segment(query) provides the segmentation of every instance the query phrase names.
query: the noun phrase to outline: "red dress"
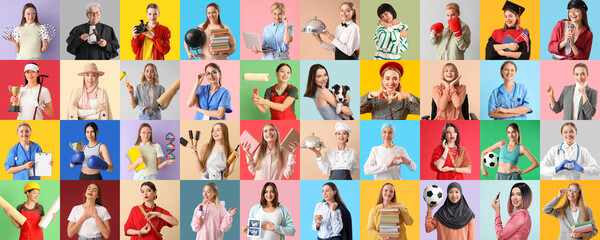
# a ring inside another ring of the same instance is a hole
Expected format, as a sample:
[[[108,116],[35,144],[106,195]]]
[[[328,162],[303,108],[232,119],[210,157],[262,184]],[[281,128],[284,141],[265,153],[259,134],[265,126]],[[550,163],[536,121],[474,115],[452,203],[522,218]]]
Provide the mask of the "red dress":
[[[161,218],[153,217],[150,221],[154,227],[150,231],[148,234],[143,235],[140,237],[137,235],[128,235],[127,230],[131,229],[135,230],[139,230],[143,228],[148,222],[144,215],[140,209],[139,205],[135,205],[131,210],[128,218],[125,224],[124,228],[126,236],[131,236],[131,240],[140,240],[144,239],[151,240],[158,240],[163,239],[160,233],[161,229],[165,226],[172,228],[173,226]],[[151,208],[146,207],[145,204],[141,204],[141,205],[146,213],[151,212],[159,212],[168,216],[172,216],[168,211],[158,206]]]
[[[584,26],[582,26],[579,36],[575,42],[575,46],[579,49],[579,53],[575,56],[572,50],[567,56],[565,53],[565,49],[559,49],[559,44],[564,40],[564,35],[565,23],[569,20],[563,19],[558,22],[555,26],[552,32],[551,37],[548,48],[548,51],[551,53],[567,57],[564,59],[573,60],[588,60],[592,46],[593,34],[589,29]]]
[[[465,147],[460,147],[460,149],[455,148],[451,148],[446,157],[446,160],[443,166],[444,167],[458,168],[467,167],[471,166],[471,164],[468,152]],[[435,167],[434,162],[440,158],[444,152],[444,148],[440,145],[439,145],[434,148],[431,160],[430,166],[432,170],[436,172],[436,180],[463,180],[463,175],[464,174],[450,171],[448,172],[441,172]]]
[[[170,51],[170,40],[171,34],[169,28],[158,23],[157,23],[153,30],[155,36],[151,39],[153,43],[152,51],[154,60],[164,60],[164,55]],[[145,36],[139,34],[137,38],[132,37],[131,43],[133,52],[135,53],[135,60],[141,60],[143,53],[143,45]]]

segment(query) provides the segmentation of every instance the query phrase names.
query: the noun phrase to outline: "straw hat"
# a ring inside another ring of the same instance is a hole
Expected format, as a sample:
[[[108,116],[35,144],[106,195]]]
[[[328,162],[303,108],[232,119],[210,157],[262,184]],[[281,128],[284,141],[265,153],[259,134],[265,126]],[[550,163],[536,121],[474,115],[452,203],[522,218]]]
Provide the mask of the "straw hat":
[[[87,63],[84,67],[83,71],[77,74],[78,76],[82,76],[86,73],[90,72],[93,73],[97,73],[99,77],[104,75],[104,72],[100,71],[98,71],[98,69],[95,63]]]

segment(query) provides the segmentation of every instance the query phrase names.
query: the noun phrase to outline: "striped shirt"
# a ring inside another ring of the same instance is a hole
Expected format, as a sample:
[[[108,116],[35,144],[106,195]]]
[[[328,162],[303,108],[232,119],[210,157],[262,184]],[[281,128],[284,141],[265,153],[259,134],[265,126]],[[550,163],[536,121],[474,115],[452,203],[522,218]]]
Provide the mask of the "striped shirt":
[[[408,31],[409,27],[406,25],[399,22],[399,24],[386,28],[382,25],[378,25],[373,39],[376,45],[375,60],[401,60],[401,56],[399,54],[407,50],[408,46],[407,37],[400,37],[400,33],[404,30]]]

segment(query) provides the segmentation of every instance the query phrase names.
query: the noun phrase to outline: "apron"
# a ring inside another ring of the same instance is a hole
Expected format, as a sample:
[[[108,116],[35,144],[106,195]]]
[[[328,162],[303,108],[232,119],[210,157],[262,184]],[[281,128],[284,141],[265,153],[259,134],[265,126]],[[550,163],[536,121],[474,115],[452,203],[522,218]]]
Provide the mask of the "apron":
[[[296,117],[290,106],[283,111],[278,111],[271,108],[270,109],[271,116],[271,120],[296,120]],[[275,91],[275,89],[277,85],[274,85],[272,90],[271,95],[270,101],[276,103],[283,103],[286,98],[287,98],[288,94],[286,91],[283,96],[275,96],[276,89]],[[287,86],[286,90],[287,90],[293,86],[291,84]]]
[[[330,175],[329,180],[352,180],[350,172],[350,170],[346,170],[341,169],[337,170],[332,170]]]
[[[20,213],[27,219],[21,227],[20,235],[19,240],[43,240],[43,233],[42,228],[38,226],[40,221],[39,204],[36,202],[35,209],[36,210],[30,211],[25,210],[25,203],[23,203],[23,209]]]

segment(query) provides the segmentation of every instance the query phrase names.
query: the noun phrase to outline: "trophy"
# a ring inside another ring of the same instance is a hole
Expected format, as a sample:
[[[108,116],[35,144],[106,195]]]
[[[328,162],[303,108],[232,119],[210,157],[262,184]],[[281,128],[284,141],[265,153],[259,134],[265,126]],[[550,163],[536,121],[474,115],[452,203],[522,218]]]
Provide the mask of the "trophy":
[[[8,87],[9,91],[13,97],[15,97],[19,96],[21,86],[11,86],[9,85]],[[18,100],[14,102],[12,102],[12,104],[9,108],[9,112],[20,112],[20,108]]]
[[[76,152],[78,152],[82,151],[84,145],[83,142],[77,142],[73,143],[69,142],[69,146]]]
[[[75,154],[71,156],[70,161],[71,164],[76,165],[82,164],[85,159],[85,155],[82,150],[84,146],[84,143],[82,142],[77,142],[73,143],[69,142],[69,147],[75,151]]]

